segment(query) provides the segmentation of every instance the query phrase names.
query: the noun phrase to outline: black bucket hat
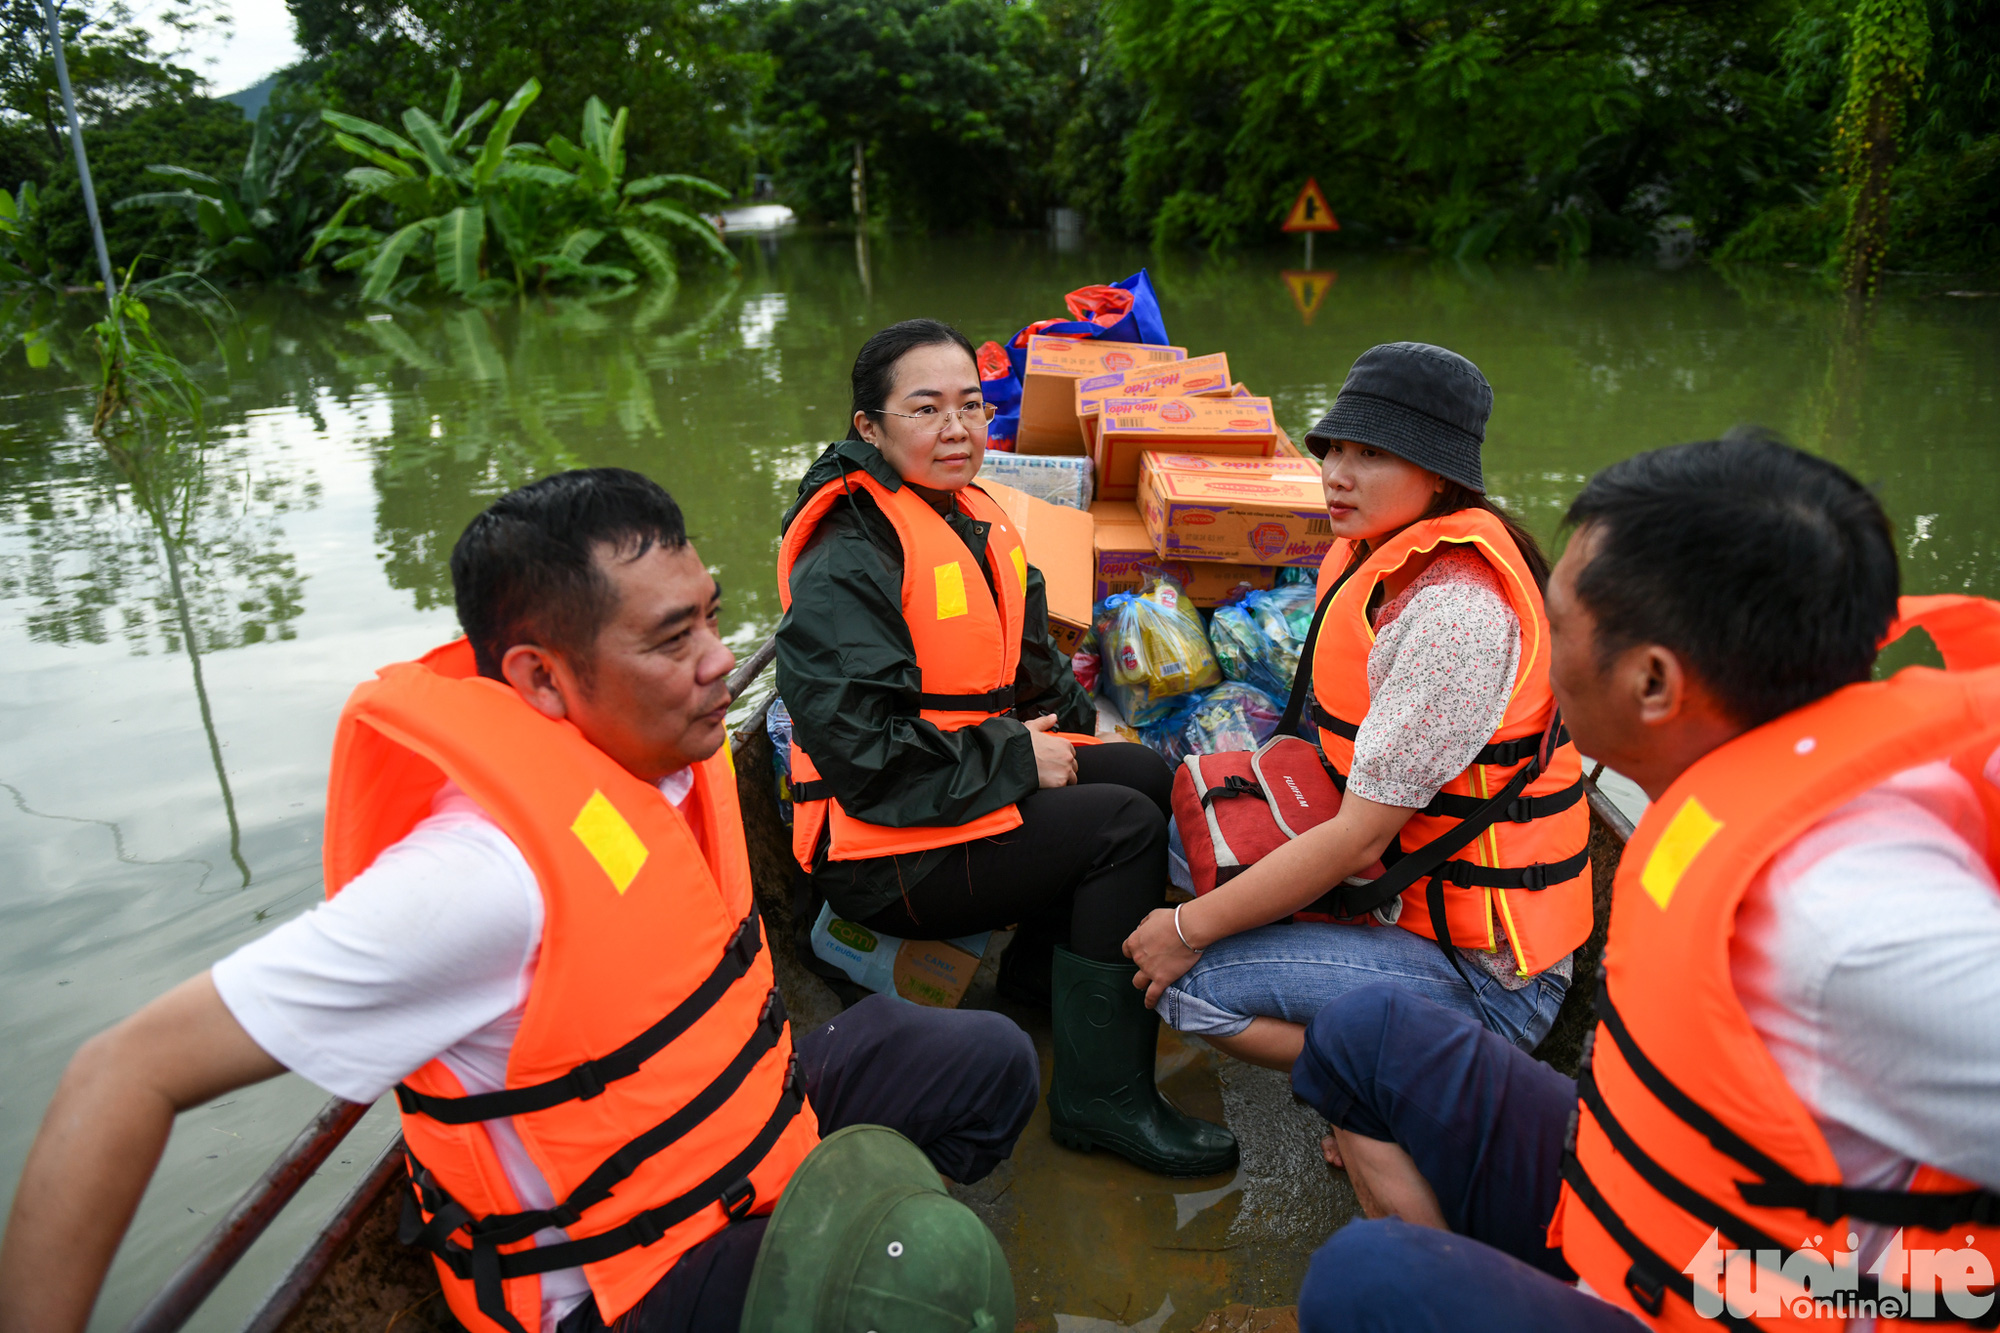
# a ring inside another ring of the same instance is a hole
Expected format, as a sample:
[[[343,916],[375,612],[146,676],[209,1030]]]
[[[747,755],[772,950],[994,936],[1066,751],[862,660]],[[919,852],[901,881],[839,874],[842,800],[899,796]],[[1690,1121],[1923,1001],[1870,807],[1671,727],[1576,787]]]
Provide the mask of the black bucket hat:
[[[1414,341],[1373,346],[1355,361],[1331,409],[1306,436],[1306,447],[1322,459],[1331,440],[1347,440],[1387,451],[1483,494],[1482,443],[1493,400],[1492,388],[1474,363],[1450,350]]]

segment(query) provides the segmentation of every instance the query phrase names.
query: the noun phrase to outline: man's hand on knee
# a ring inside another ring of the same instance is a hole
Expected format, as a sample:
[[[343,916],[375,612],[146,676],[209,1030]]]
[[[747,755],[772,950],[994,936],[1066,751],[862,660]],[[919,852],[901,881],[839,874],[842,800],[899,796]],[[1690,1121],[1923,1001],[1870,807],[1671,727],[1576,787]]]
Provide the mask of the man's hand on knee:
[[[1344,1165],[1365,1215],[1370,1218],[1395,1217],[1412,1224],[1449,1230],[1435,1193],[1418,1169],[1410,1154],[1393,1142],[1369,1138],[1335,1127],[1330,1127],[1331,1150],[1327,1155],[1330,1163]]]

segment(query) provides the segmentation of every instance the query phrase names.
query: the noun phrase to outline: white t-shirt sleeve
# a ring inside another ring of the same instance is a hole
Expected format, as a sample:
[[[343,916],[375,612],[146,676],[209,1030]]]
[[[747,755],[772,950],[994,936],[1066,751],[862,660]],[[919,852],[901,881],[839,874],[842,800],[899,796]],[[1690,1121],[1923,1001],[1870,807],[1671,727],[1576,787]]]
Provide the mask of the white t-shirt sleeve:
[[[1817,1116],[1850,1183],[1896,1188],[1916,1162],[1932,1163],[1990,1188],[2000,1188],[2000,965],[2000,892],[1976,848],[1985,841],[1984,819],[1967,781],[1941,762],[1905,772],[1837,811],[1779,855],[1744,902],[1732,948],[1732,971],[1749,1015],[1792,1087]]]
[[[268,1055],[336,1096],[371,1103],[400,1080],[472,1035],[493,1028],[524,1003],[542,933],[544,906],[529,865],[509,839],[454,787],[447,786],[434,804],[433,813],[337,895],[218,961],[211,973],[225,1006]]]

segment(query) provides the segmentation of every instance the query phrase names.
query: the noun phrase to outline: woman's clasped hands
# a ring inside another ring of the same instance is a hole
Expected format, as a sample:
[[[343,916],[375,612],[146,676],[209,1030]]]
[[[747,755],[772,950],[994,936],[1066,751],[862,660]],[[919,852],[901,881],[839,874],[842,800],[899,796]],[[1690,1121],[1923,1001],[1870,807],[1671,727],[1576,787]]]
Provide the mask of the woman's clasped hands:
[[[1025,723],[1034,747],[1039,787],[1045,789],[1075,785],[1078,779],[1075,749],[1072,743],[1056,733],[1057,719],[1051,715],[1034,718]]]
[[[1192,968],[1201,955],[1184,942],[1175,918],[1175,909],[1164,908],[1151,911],[1124,942],[1121,950],[1139,969],[1133,984],[1145,989],[1145,1003],[1149,1008],[1156,1006],[1161,995]]]

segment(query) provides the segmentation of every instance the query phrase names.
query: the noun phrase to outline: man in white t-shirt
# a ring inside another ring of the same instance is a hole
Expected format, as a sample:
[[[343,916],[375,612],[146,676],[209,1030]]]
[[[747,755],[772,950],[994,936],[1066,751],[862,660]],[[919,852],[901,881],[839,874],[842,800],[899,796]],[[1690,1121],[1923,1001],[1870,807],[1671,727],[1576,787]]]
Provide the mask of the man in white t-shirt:
[[[1576,531],[1548,587],[1554,690],[1578,747],[1634,780],[1654,801],[1620,868],[1595,1041],[1578,1080],[1565,1077],[1447,1010],[1382,986],[1344,996],[1314,1018],[1293,1086],[1328,1118],[1327,1160],[1346,1169],[1369,1218],[1338,1231],[1314,1257],[1299,1302],[1301,1330],[1591,1329],[1764,1325],[1750,1286],[1770,1296],[1803,1269],[1792,1247],[1853,1265],[1849,1300],[1895,1290],[1897,1243],[1950,1250],[1964,1285],[1936,1293],[1938,1313],[1990,1317],[2000,1226],[2000,890],[1987,857],[1989,812],[2000,811],[2000,681],[1990,672],[1864,684],[1898,609],[1898,571],[1888,522],[1874,496],[1836,466],[1754,434],[1638,455],[1595,476],[1569,510]],[[1905,618],[1950,601],[1957,625],[1925,622],[1955,669],[2000,665],[2000,607],[1968,598],[1907,599]],[[1741,1250],[1758,1268],[1732,1266],[1724,1292],[1722,1254]]]
[[[544,884],[515,839],[466,791],[448,777],[429,797],[428,813],[317,907],[279,926],[84,1045],[63,1078],[25,1165],[0,1253],[0,1331],[58,1333],[84,1328],[99,1286],[179,1111],[288,1069],[351,1101],[371,1102],[396,1086],[410,1127],[411,1083],[421,1071],[467,1098],[511,1093],[509,1064],[539,972],[556,971],[558,941],[544,936],[558,885]],[[504,497],[470,525],[452,555],[454,589],[478,674],[512,690],[429,679],[442,698],[464,698],[585,762],[616,761],[606,781],[651,783],[677,814],[651,810],[652,827],[685,828],[716,879],[748,897],[740,831],[696,812],[700,773],[724,742],[732,655],[718,635],[719,590],[687,539],[679,508],[654,482],[619,468],[562,473]],[[947,1178],[976,1181],[1009,1155],[1038,1098],[1038,1064],[1028,1037],[999,1014],[929,1010],[877,995],[794,1041],[796,1085],[822,1134],[855,1122],[887,1125],[909,1136]],[[734,1330],[775,1189],[695,1199],[695,1219],[668,1217],[703,1233],[653,1285],[611,1309],[578,1266],[539,1273],[539,1332]],[[782,1006],[765,996],[769,965],[738,943],[759,943],[754,912],[714,968],[760,988],[741,1000],[742,1030],[756,1034],[776,1012],[778,1031],[741,1052],[753,1073],[760,1052],[774,1061],[771,1089],[725,1150],[730,1153],[761,1124],[784,1068]],[[559,1204],[510,1112],[474,1125],[524,1216]],[[644,1083],[679,1054],[667,1043],[606,1078]],[[664,892],[703,869],[661,855],[646,882]],[[574,891],[621,903],[636,869]],[[484,1295],[475,1316],[454,1296],[454,1309],[473,1326],[508,1327]],[[667,967],[683,937],[677,928],[643,948]],[[681,1126],[673,1152],[724,1155]],[[572,1240],[554,1218],[533,1232],[538,1249]],[[780,1098],[770,1129],[811,1133]],[[732,983],[689,1020],[721,1022]],[[727,1109],[750,1075],[709,1085]],[[534,1323],[534,1287],[509,1307]],[[570,837],[570,808],[553,821],[558,841]],[[627,988],[612,976],[593,993],[615,997]],[[713,955],[686,961],[690,977],[708,971]],[[671,1206],[682,1198],[621,1200],[620,1204]],[[505,775],[500,780],[531,788],[538,774]],[[633,1245],[652,1246],[663,1232],[657,1225]]]

